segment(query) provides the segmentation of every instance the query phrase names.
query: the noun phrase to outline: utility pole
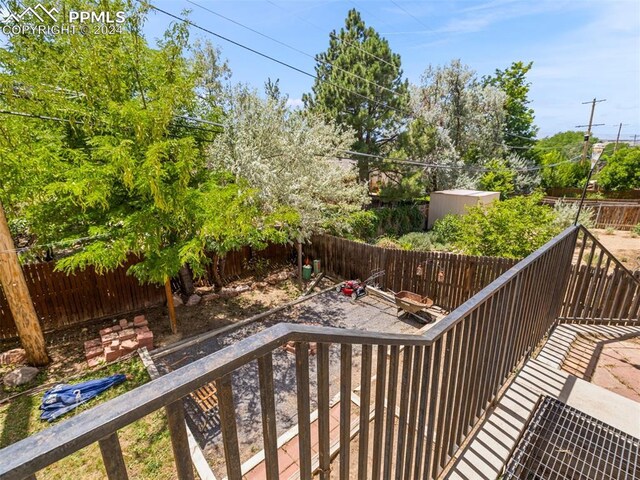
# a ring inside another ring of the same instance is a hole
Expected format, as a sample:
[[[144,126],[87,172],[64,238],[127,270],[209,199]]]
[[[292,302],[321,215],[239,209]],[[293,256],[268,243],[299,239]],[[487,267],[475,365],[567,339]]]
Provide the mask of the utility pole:
[[[621,123],[620,122],[616,140],[614,147],[613,154],[615,154],[616,153],[619,141],[621,130],[623,124]]]
[[[584,164],[586,159],[591,135],[591,130],[593,126],[599,126],[605,124],[593,124],[593,120],[596,103],[604,102],[607,99],[598,100],[595,98],[590,102],[582,102],[582,104],[586,104],[591,103],[591,111],[588,125],[583,125],[575,126],[578,128],[587,126],[587,132],[584,137],[584,142],[581,161],[580,164]],[[579,216],[581,212],[583,204],[590,181],[597,164],[597,158],[596,161],[591,163],[591,167],[583,189],[579,206],[574,223],[574,225],[577,225],[579,220]]]
[[[50,360],[47,354],[43,332],[29,292],[8,225],[2,205],[0,203],[0,285],[3,290],[15,323],[22,346],[25,350],[28,362],[36,366],[43,366],[48,364]]]
[[[586,160],[591,133],[592,126],[600,126],[605,124],[593,124],[593,120],[595,108],[596,103],[604,102],[607,99],[598,100],[597,101],[595,97],[591,102],[582,102],[582,104],[587,104],[591,103],[592,106],[588,125],[579,125],[575,128],[587,127],[587,132],[584,137],[584,142],[581,161],[580,160],[581,165]]]

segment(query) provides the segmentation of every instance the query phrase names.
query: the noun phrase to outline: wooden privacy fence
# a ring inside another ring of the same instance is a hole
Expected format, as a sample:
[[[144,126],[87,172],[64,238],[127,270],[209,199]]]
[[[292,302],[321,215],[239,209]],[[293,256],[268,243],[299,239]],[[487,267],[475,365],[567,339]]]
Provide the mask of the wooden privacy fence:
[[[607,200],[592,200],[586,199],[583,205],[592,209],[593,213],[592,218],[595,228],[614,228],[620,230],[630,230],[635,226],[640,223],[640,201],[626,200],[619,200],[615,201]],[[580,199],[563,199],[555,197],[546,197],[541,201],[546,204],[554,205],[561,200],[567,203],[575,203],[579,204]]]
[[[586,229],[581,228],[578,244],[575,252],[560,318],[562,322],[575,323],[637,324],[640,311],[640,281],[636,278],[590,233]]]
[[[150,284],[141,284],[133,275],[127,275],[126,271],[136,260],[132,257],[123,266],[102,275],[97,274],[92,266],[70,275],[55,270],[55,262],[27,264],[23,265],[23,271],[36,312],[45,331],[53,331],[90,320],[121,315],[160,304],[166,300],[163,287]],[[249,273],[247,261],[253,257],[265,258],[275,263],[281,263],[288,260],[291,248],[283,245],[270,245],[265,250],[255,251],[248,247],[229,253],[225,259],[224,274],[228,277],[238,277]],[[11,338],[18,335],[14,320],[3,291],[0,286],[0,339]]]
[[[387,273],[377,281],[381,287],[395,291],[407,290],[432,298],[436,305],[452,311],[518,262],[513,259],[469,256],[442,252],[422,252],[383,248],[327,235],[313,237],[311,245],[305,246],[305,252],[313,258],[321,259],[322,268],[329,273],[344,278],[359,278],[363,281],[374,269],[383,269]]]
[[[165,300],[164,289],[155,285],[139,283],[135,277],[126,274],[126,270],[134,263],[135,259],[130,259],[123,266],[103,275],[97,274],[94,268],[90,267],[71,275],[55,270],[55,262],[29,264],[23,265],[23,271],[36,312],[45,331],[55,330],[76,324],[91,319],[95,319],[122,314],[161,303]],[[0,287],[0,338],[8,338],[18,336],[14,320],[3,291]]]

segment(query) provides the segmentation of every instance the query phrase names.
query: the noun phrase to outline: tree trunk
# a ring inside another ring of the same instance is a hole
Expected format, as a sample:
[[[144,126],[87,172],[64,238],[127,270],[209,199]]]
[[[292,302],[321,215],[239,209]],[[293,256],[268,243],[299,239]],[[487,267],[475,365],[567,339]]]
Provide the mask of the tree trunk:
[[[297,244],[298,260],[298,280],[299,286],[301,290],[303,289],[302,268],[302,245],[300,241],[299,240]]]
[[[213,258],[213,262],[212,269],[214,280],[215,285],[217,288],[221,288],[224,284],[219,272],[218,267],[220,262],[220,258],[219,255],[215,254]]]
[[[44,337],[24,276],[9,229],[2,205],[0,203],[0,282],[14,319],[22,346],[25,350],[28,362],[36,366],[43,366],[48,364],[50,360],[47,354]]]
[[[173,334],[177,334],[177,323],[173,298],[173,295],[171,287],[171,281],[168,277],[165,282],[165,290],[167,305],[170,321],[171,330]]]
[[[359,178],[360,182],[367,182],[367,186],[368,186],[369,178],[369,161],[366,159],[360,159],[359,161],[358,159],[358,164]]]
[[[191,296],[195,292],[193,278],[193,274],[191,270],[187,264],[185,264],[179,269],[179,274],[181,281],[183,292],[186,296]]]

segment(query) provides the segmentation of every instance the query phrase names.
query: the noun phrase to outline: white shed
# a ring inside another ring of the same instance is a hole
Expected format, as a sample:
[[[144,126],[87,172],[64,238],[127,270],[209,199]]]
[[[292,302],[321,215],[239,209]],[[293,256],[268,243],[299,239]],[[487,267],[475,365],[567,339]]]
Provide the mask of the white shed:
[[[500,192],[495,192],[458,189],[453,190],[449,190],[433,192],[430,194],[430,198],[428,218],[428,229],[432,229],[434,222],[448,214],[466,214],[466,207],[473,206],[479,204],[488,204],[500,198]]]

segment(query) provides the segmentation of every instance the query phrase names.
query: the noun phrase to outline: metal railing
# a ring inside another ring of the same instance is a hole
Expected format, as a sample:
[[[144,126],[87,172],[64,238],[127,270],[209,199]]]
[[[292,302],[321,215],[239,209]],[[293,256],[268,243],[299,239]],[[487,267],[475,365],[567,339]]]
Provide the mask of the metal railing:
[[[561,322],[566,323],[624,325],[637,324],[640,310],[640,281],[584,227],[580,227],[575,254],[560,316]]]
[[[161,408],[166,409],[178,479],[194,479],[185,426],[182,398],[211,381],[216,381],[227,474],[230,480],[242,479],[241,462],[231,377],[236,370],[251,362],[257,362],[266,472],[268,480],[278,478],[278,454],[274,392],[273,351],[287,342],[295,342],[295,358],[300,477],[308,480],[315,469],[322,479],[328,479],[331,466],[329,416],[329,346],[340,344],[340,421],[339,448],[340,478],[351,478],[351,431],[352,355],[354,346],[361,346],[359,425],[356,469],[358,478],[436,478],[492,403],[503,383],[555,323],[560,311],[579,227],[571,227],[505,273],[421,336],[379,333],[314,326],[279,324],[181,368],[72,418],[33,435],[0,451],[0,479],[35,478],[36,472],[94,442],[99,442],[108,477],[112,479],[127,479],[127,471],[118,440],[118,430]],[[312,460],[311,439],[309,341],[318,343],[317,363],[318,456]],[[372,379],[374,349],[377,354],[374,390]],[[375,411],[371,429],[369,411]]]

